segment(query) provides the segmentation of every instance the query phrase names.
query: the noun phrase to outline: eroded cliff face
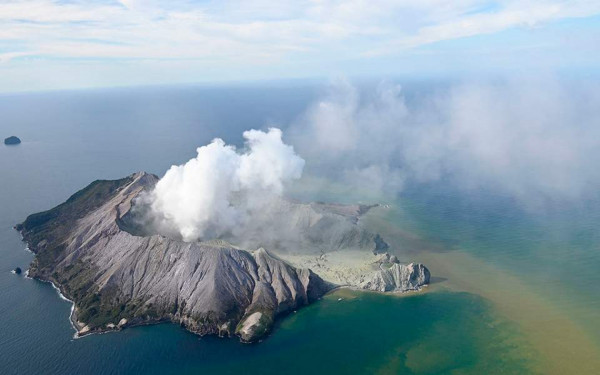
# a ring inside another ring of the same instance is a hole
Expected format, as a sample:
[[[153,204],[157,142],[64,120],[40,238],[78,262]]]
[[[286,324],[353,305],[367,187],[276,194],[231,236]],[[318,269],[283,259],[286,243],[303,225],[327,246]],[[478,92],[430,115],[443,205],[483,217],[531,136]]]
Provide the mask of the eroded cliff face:
[[[430,273],[428,269],[421,264],[411,263],[407,265],[402,265],[397,263],[393,263],[389,266],[381,266],[386,267],[379,270],[372,274],[368,280],[361,283],[360,287],[364,289],[382,292],[393,292],[397,291],[402,292],[419,290],[423,286],[429,284],[430,278]]]
[[[276,317],[311,303],[336,286],[302,265],[295,267],[261,247],[254,251],[243,250],[224,240],[188,242],[158,234],[141,233],[131,218],[135,200],[142,192],[151,190],[158,180],[156,176],[141,172],[119,180],[94,182],[51,210],[31,215],[17,228],[36,256],[29,270],[29,276],[54,283],[66,297],[74,301],[74,311],[71,318],[80,335],[138,325],[166,321],[178,323],[197,334],[239,335],[243,341],[257,341],[270,330]],[[383,239],[357,226],[358,218],[370,206],[345,206],[316,203],[308,204],[281,201],[274,202],[281,223],[269,233],[277,233],[277,229],[302,234],[293,239],[286,232],[287,246],[296,246],[321,254],[325,249],[357,248],[371,254]],[[384,254],[385,259],[347,285],[375,291],[401,291],[416,290],[429,282],[429,271],[422,265],[400,265],[389,261],[391,256]],[[247,243],[276,245],[282,243],[274,236],[262,240],[257,237],[250,238]]]
[[[317,299],[333,287],[309,270],[294,268],[262,249],[251,252],[239,249],[223,241],[187,243],[157,235],[142,237],[133,235],[121,229],[119,223],[131,207],[133,199],[142,191],[154,185],[158,177],[144,173],[139,173],[122,180],[95,182],[53,210],[31,216],[18,227],[29,246],[37,255],[29,271],[30,276],[55,283],[75,304],[73,319],[81,334],[167,320],[179,323],[191,331],[199,334],[240,335],[244,341],[254,341],[268,332],[276,316],[296,309]]]

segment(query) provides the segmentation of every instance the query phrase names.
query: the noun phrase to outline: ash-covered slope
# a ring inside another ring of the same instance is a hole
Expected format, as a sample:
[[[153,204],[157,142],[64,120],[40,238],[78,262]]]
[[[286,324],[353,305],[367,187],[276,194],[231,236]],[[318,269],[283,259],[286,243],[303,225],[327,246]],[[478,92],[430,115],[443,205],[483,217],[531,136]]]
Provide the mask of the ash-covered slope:
[[[330,289],[330,285],[308,269],[296,269],[262,249],[252,252],[241,250],[223,241],[188,243],[158,235],[144,237],[132,235],[120,227],[123,217],[130,211],[133,199],[141,192],[154,186],[158,177],[144,173],[138,173],[123,179],[114,181],[96,181],[54,209],[29,216],[25,222],[16,226],[36,256],[29,271],[31,277],[53,282],[75,305],[72,320],[81,334],[167,320],[179,323],[191,331],[199,334],[240,335],[243,341],[255,341],[267,332],[276,316],[307,304],[318,298]]]
[[[360,205],[344,205],[314,202],[304,203],[278,198],[269,201],[267,205],[258,210],[251,213],[252,220],[238,230],[224,236],[228,241],[247,248],[265,247],[271,249],[275,249],[283,255],[287,253],[314,253],[319,254],[344,249],[355,249],[375,252],[387,249],[387,244],[378,246],[376,239],[380,237],[357,225],[360,216],[374,206]]]

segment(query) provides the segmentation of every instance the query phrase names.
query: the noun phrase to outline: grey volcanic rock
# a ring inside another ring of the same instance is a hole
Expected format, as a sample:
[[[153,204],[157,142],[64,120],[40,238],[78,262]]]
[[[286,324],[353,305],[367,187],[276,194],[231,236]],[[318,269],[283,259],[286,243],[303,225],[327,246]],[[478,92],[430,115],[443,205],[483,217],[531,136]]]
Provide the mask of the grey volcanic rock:
[[[64,203],[51,210],[29,216],[24,223],[17,225],[29,247],[36,255],[29,271],[30,276],[55,283],[66,297],[74,301],[75,307],[72,320],[82,334],[162,321],[175,322],[198,334],[240,335],[243,341],[255,341],[268,332],[277,316],[301,307],[315,300],[332,288],[309,269],[296,269],[263,249],[252,252],[239,249],[224,241],[216,241],[188,243],[160,235],[136,236],[122,229],[123,218],[131,209],[133,199],[141,192],[154,186],[158,178],[152,174],[138,173],[123,179],[114,181],[97,181],[75,194]]]
[[[382,292],[402,292],[418,290],[423,286],[429,284],[430,278],[430,273],[428,269],[421,264],[411,263],[407,265],[403,265],[393,262],[389,268],[382,268],[373,274],[371,278],[359,286],[364,289]]]
[[[21,141],[18,137],[14,136],[10,136],[10,137],[4,139],[4,144],[7,145],[16,145],[21,143]]]
[[[16,267],[12,272],[15,274],[19,275],[23,272],[22,271],[20,267]]]

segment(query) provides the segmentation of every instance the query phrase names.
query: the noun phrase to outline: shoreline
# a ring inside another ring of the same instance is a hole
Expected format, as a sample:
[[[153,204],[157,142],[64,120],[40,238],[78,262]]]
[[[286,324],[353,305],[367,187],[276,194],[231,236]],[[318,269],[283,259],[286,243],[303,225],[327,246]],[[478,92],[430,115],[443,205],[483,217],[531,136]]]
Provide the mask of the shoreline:
[[[332,289],[328,292],[321,298],[339,292],[349,291],[352,292],[370,294],[377,294],[375,295],[397,298],[409,297],[436,291],[433,289],[429,289],[430,284],[426,284],[415,290],[397,291],[393,291],[383,292],[375,290],[365,289],[358,287],[350,285],[340,285]]]
[[[61,299],[70,303],[71,305],[69,316],[69,321],[72,327],[75,331],[73,338],[76,339],[84,337],[79,335],[79,331],[73,321],[73,317],[75,312],[75,302],[66,297],[62,292],[59,287],[55,285],[55,283],[49,280],[43,280],[38,278],[30,277],[29,274],[29,270],[28,268],[25,274],[25,278],[32,280],[37,281],[44,283],[50,284],[57,293]]]
[[[57,285],[53,281],[36,278],[29,276],[29,268],[25,273],[25,278],[31,280],[38,281],[43,283],[50,284],[57,293],[59,298],[70,303],[71,305],[69,316],[68,318],[71,326],[74,330],[73,339],[80,339],[87,336],[104,334],[122,331],[124,327],[115,326],[115,328],[103,328],[99,330],[89,331],[81,333],[74,321],[75,317],[75,302],[65,296]],[[321,300],[327,296],[346,291],[357,293],[373,294],[398,298],[413,296],[428,292],[429,283],[416,290],[397,291],[383,292],[374,290],[364,289],[357,286],[349,285],[336,285],[316,301]],[[140,326],[149,326],[163,323],[178,324],[169,319],[161,319],[156,321],[127,325],[127,329]],[[228,336],[212,335],[221,338],[225,338]],[[194,332],[190,332],[201,337],[206,335],[199,335]],[[286,319],[284,316],[279,319]]]
[[[55,283],[50,280],[45,280],[29,276],[30,267],[28,267],[24,275],[26,279],[34,280],[45,283],[49,283],[58,294],[61,299],[70,303],[71,303],[71,307],[69,315],[69,320],[71,327],[76,331],[72,338],[77,339],[83,337],[79,335],[79,331],[76,325],[73,320],[75,312],[75,302],[66,297]],[[29,244],[26,240],[21,230],[20,231],[17,226],[12,227],[20,234],[22,242],[25,242],[26,246],[24,250],[30,253],[35,257],[36,253],[31,249]]]
[[[122,331],[124,327],[120,329],[117,325],[115,328],[104,328],[99,330],[89,331],[81,334],[73,320],[75,316],[75,303],[64,295],[58,286],[52,281],[35,278],[28,276],[29,268],[24,276],[28,279],[45,283],[50,284],[57,293],[60,299],[71,303],[70,313],[68,318],[71,326],[75,332],[72,338],[79,339],[93,335],[98,335]],[[382,296],[387,296],[396,298],[414,296],[419,294],[428,292],[427,288],[430,284],[426,284],[417,290],[397,291],[383,292],[365,289],[350,285],[337,285],[317,300],[318,302],[327,296],[340,292],[348,291],[357,293],[374,294]],[[168,319],[162,319],[155,321],[128,325],[127,328],[132,328],[142,326],[149,326],[163,323],[178,324]],[[225,338],[228,336],[212,335],[221,338]],[[199,335],[196,333],[190,332],[201,337],[206,335]],[[286,319],[285,316],[281,318]]]
[[[70,313],[68,318],[71,326],[75,331],[72,339],[77,339],[86,335],[79,335],[79,330],[73,320],[75,313],[75,302],[66,297],[57,285],[53,281],[49,280],[45,280],[38,278],[32,277],[29,275],[30,267],[28,267],[24,274],[26,279],[38,281],[44,283],[49,283],[58,294],[61,299],[70,303],[71,303]],[[35,257],[36,253],[31,249],[29,243],[25,239],[23,235],[22,231],[20,231],[16,225],[12,229],[17,230],[21,237],[21,241],[25,242],[26,246],[24,250],[30,253]]]
[[[91,331],[80,333],[80,331],[73,320],[76,319],[75,306],[75,302],[71,300],[65,296],[57,285],[53,282],[48,280],[43,280],[38,278],[30,277],[27,273],[26,278],[31,280],[38,281],[43,283],[50,284],[57,293],[61,299],[70,303],[71,303],[70,313],[68,318],[71,326],[75,332],[72,338],[75,339],[80,339],[86,337],[86,336],[97,335],[114,332],[118,332],[123,329],[104,329],[95,331]],[[29,270],[25,271],[28,273]],[[148,323],[151,324],[156,324],[154,323]]]
[[[399,297],[400,296],[413,295],[423,290],[423,286],[414,285],[413,288],[404,290],[392,289],[388,291],[368,289],[360,285],[364,280],[368,280],[376,273],[384,270],[382,262],[393,264],[398,262],[397,258],[391,263],[389,253],[378,254],[362,249],[346,249],[327,253],[316,254],[286,253],[272,254],[277,258],[297,268],[310,269],[317,275],[330,284],[331,288],[322,297],[340,290],[348,290],[358,293],[371,292]],[[173,320],[173,316],[166,316],[152,321],[138,322],[136,318],[131,323],[124,319],[115,324],[109,324],[105,326],[92,328],[84,322],[79,322],[77,318],[77,309],[74,300],[69,299],[62,290],[62,286],[50,277],[30,277],[31,265],[26,272],[26,277],[32,279],[51,284],[61,299],[71,303],[69,318],[70,325],[74,329],[73,340],[89,335],[107,333],[121,330],[126,327],[132,327],[140,325],[152,325],[164,322],[181,323]],[[26,243],[25,250],[37,256],[35,249],[26,239],[20,227],[16,226],[13,228],[21,234],[21,240]],[[205,335],[190,331],[200,336]]]

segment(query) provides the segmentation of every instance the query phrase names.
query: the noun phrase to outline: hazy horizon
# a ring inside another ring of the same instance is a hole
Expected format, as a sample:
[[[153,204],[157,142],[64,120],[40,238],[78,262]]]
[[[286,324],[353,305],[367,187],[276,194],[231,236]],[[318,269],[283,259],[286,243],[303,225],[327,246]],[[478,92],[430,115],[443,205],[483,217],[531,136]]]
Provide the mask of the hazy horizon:
[[[51,90],[75,88],[272,80],[277,79],[304,79],[342,76],[351,77],[444,77],[466,75],[524,74],[536,72],[598,75],[598,41],[600,5],[589,1],[561,1],[467,0],[449,3],[436,0],[424,2],[388,1],[376,5],[361,1],[285,1],[275,4],[261,0],[220,2],[188,0],[167,1],[99,0],[95,2],[46,0],[9,0],[0,5],[0,92]]]

